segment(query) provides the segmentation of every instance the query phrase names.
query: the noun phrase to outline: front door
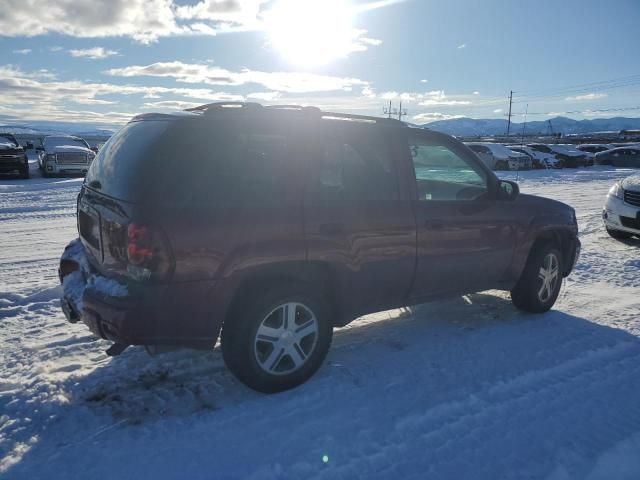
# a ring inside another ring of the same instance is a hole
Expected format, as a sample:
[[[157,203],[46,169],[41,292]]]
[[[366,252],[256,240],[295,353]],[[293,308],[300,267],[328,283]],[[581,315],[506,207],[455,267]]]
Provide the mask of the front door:
[[[476,291],[497,287],[510,264],[515,246],[515,214],[512,202],[498,200],[494,194],[495,178],[463,145],[445,136],[429,132],[411,132],[407,138],[406,154],[410,156],[412,168],[410,174],[415,182],[414,206],[417,222],[417,273],[412,292],[412,298],[418,298]]]

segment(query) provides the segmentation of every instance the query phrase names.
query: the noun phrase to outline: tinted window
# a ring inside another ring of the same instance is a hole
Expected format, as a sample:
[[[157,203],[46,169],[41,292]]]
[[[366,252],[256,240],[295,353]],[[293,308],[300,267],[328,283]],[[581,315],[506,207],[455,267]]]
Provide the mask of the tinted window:
[[[162,167],[156,175],[154,196],[159,204],[184,205],[215,205],[224,203],[247,204],[285,203],[293,194],[295,183],[295,168],[290,157],[290,144],[288,136],[280,129],[272,129],[267,126],[254,128],[217,121],[187,122],[167,132],[160,143],[164,146],[156,155]]]
[[[313,179],[315,194],[324,200],[366,200],[371,201],[398,199],[397,179],[391,151],[390,139],[387,133],[374,127],[365,127],[359,128],[350,126],[345,128],[329,128],[324,131],[319,146],[318,175]]]
[[[141,190],[148,182],[148,175],[145,175],[145,169],[153,168],[153,161],[152,148],[159,138],[169,127],[171,123],[164,121],[144,121],[129,123],[110,138],[99,152],[96,158],[92,163],[85,180],[86,185],[99,187],[99,191],[107,195],[124,200],[133,201],[141,195]]]
[[[487,176],[485,171],[465,156],[453,150],[448,146],[422,138],[411,138],[408,143],[413,163],[417,186],[419,200],[426,201],[444,200],[445,201],[468,200],[480,197],[488,191],[487,184]]]

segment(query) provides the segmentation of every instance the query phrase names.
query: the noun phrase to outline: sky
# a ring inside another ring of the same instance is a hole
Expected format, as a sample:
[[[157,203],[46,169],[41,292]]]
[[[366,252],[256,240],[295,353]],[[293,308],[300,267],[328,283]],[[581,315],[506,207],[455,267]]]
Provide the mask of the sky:
[[[59,121],[118,126],[140,112],[176,110],[217,101],[253,101],[265,104],[313,104],[326,110],[383,116],[385,106],[397,110],[401,101],[406,120],[421,124],[448,118],[506,118],[512,90],[514,121],[541,120],[560,115],[578,119],[601,117],[640,117],[639,0],[527,0],[180,0],[3,0],[0,9],[0,123],[23,124],[33,121]]]

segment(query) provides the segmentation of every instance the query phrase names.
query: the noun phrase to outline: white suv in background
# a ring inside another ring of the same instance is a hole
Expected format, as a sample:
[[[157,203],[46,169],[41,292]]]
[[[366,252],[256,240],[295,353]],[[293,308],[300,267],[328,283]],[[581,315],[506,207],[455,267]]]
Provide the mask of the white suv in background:
[[[615,183],[608,193],[602,215],[605,227],[610,236],[614,238],[621,239],[629,238],[633,235],[640,236],[640,175],[633,175]]]
[[[82,175],[86,174],[92,161],[95,157],[95,153],[90,148],[86,141],[81,138],[73,136],[46,136],[43,141],[43,146],[40,150],[39,159],[39,167],[45,177],[50,175],[71,174]]]

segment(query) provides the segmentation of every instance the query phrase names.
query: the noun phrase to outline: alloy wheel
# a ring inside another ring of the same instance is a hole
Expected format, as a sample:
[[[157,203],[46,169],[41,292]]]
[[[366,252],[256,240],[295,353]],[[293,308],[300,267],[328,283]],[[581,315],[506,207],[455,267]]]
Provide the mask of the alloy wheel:
[[[298,370],[305,364],[313,353],[317,343],[319,326],[317,318],[311,309],[302,303],[290,302],[278,306],[268,313],[261,322],[257,330],[254,341],[254,355],[259,366],[266,372],[272,375],[286,375]]]
[[[545,256],[539,271],[538,277],[541,282],[537,295],[539,300],[543,303],[548,302],[553,295],[559,278],[559,264],[557,256],[553,253],[549,253]]]

